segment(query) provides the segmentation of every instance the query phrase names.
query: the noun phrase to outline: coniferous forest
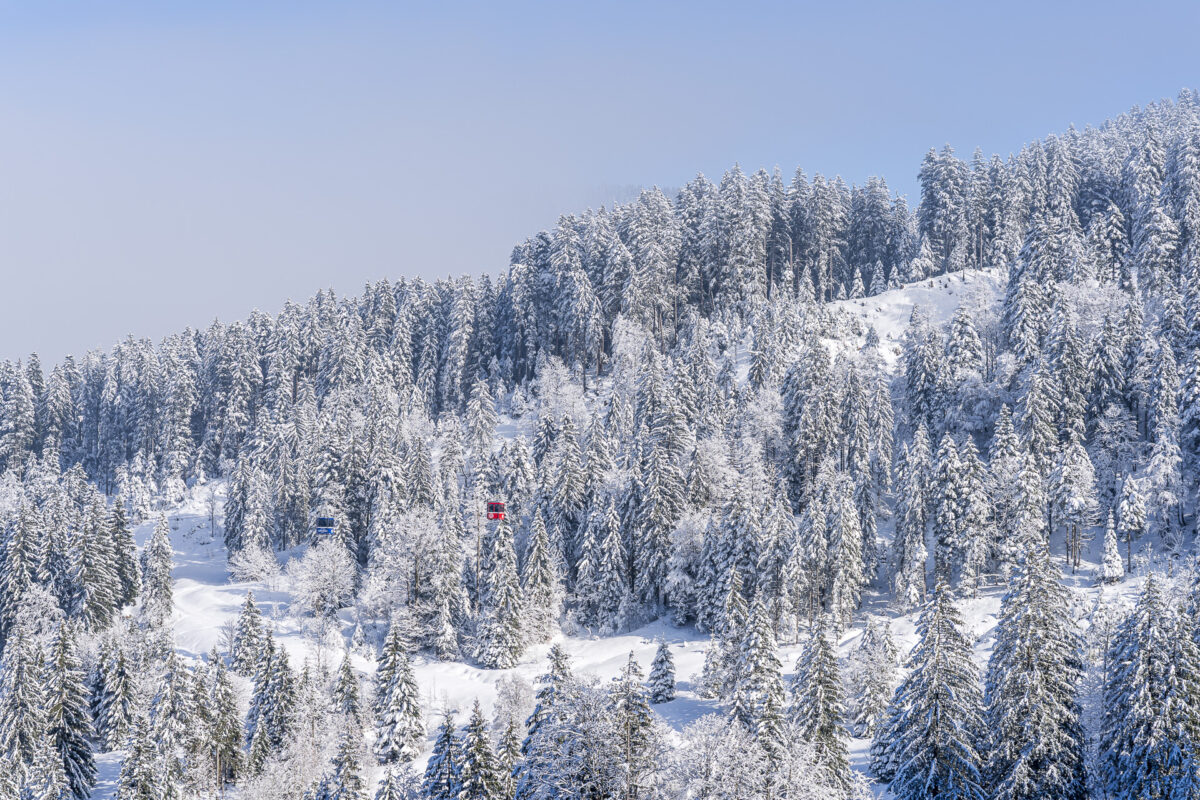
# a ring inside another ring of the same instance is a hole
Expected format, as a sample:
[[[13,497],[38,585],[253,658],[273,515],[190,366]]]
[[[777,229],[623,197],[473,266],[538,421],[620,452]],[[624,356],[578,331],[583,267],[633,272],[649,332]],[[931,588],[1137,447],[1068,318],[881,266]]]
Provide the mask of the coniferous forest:
[[[732,167],[716,181],[701,175],[672,193],[647,188],[630,203],[572,214],[514,246],[508,268],[475,278],[381,280],[349,298],[326,291],[281,310],[45,363],[36,356],[0,363],[0,763],[0,800],[191,798],[545,800],[552,798],[866,798],[886,784],[895,799],[1200,798],[1200,570],[1195,563],[1200,462],[1200,92],[1188,90],[1096,125],[1045,137],[1006,157],[933,148],[918,163],[920,192],[912,206],[879,176],[852,187],[838,177]],[[220,595],[234,610],[205,617],[195,599]],[[503,519],[488,519],[488,502],[504,502]],[[467,675],[487,692],[455,691]]]

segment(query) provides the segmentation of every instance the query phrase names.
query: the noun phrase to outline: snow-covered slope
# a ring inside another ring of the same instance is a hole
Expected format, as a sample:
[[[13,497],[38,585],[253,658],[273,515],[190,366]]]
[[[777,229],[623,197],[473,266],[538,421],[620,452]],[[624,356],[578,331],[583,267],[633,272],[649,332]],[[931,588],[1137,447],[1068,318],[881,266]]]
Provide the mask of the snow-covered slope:
[[[292,613],[292,597],[286,576],[267,582],[231,582],[220,536],[220,506],[225,486],[218,483],[196,488],[183,504],[167,509],[175,558],[175,640],[180,654],[195,659],[215,648],[226,649],[225,637],[248,591],[252,590],[277,640],[286,649],[294,666],[308,659],[334,667],[342,653],[318,652],[304,633],[303,619]],[[691,628],[677,628],[662,620],[624,634],[604,638],[559,636],[577,672],[605,680],[615,676],[631,651],[647,670],[659,640],[665,640],[672,650],[680,686],[676,700],[653,707],[666,724],[678,731],[705,714],[720,711],[719,703],[698,697],[691,687],[702,666],[708,638]],[[861,322],[859,337],[871,325],[881,337],[890,365],[895,366],[901,338],[915,303],[923,308],[934,323],[946,322],[963,302],[982,310],[992,307],[1004,291],[1002,277],[994,272],[973,272],[925,281],[861,300],[838,301],[837,308]],[[511,670],[486,670],[461,662],[446,663],[419,656],[415,673],[423,696],[428,730],[432,733],[442,709],[466,712],[477,697],[488,712],[496,698],[499,681],[515,674],[532,683],[543,671],[549,644],[529,648],[520,664]],[[843,657],[857,645],[868,614],[889,619],[897,645],[904,653],[916,642],[915,615],[893,616],[885,589],[875,585],[866,595],[855,625],[843,635],[838,648]],[[964,617],[977,640],[976,655],[981,669],[989,658],[1002,589],[994,584],[961,605]],[[1081,617],[1096,604],[1101,591],[1094,576],[1101,553],[1100,537],[1093,537],[1080,572],[1063,577],[1075,592]],[[94,795],[100,800],[113,796],[121,752],[100,757],[101,783]],[[852,744],[853,766],[866,774],[869,741],[856,739]],[[1142,579],[1135,575],[1117,586],[1103,589],[1106,597],[1121,597],[1135,591]],[[789,675],[800,651],[795,643],[781,645],[779,656]],[[373,660],[355,653],[353,663],[366,679],[374,669]],[[139,547],[149,538],[154,521],[141,524],[135,534]],[[349,615],[342,617],[342,641],[348,641],[353,627]],[[211,492],[218,500],[214,532],[209,510]],[[513,426],[506,423],[500,435],[513,435]],[[1062,542],[1055,542],[1055,552],[1062,552]]]

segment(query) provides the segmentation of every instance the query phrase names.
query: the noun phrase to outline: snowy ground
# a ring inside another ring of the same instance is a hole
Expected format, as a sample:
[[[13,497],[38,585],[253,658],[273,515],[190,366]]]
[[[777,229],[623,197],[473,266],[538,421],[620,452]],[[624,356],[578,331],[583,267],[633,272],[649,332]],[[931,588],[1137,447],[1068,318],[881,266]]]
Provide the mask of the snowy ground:
[[[186,657],[197,658],[217,647],[225,652],[228,626],[235,620],[247,592],[252,590],[277,639],[287,650],[293,667],[310,658],[335,667],[341,653],[316,653],[311,639],[304,636],[303,621],[289,612],[292,596],[283,577],[270,582],[232,582],[228,574],[224,547],[210,524],[208,504],[210,490],[223,502],[223,483],[197,488],[185,503],[167,510],[175,556],[175,613],[173,619],[177,649]],[[677,700],[653,707],[666,724],[677,732],[703,715],[721,710],[715,702],[699,698],[692,689],[693,677],[700,674],[708,639],[691,628],[677,628],[663,620],[625,634],[604,638],[559,637],[559,641],[572,658],[575,671],[605,680],[615,676],[632,650],[647,673],[659,640],[667,641],[674,657],[679,684]],[[935,323],[947,321],[961,302],[988,305],[1004,290],[996,273],[973,272],[966,276],[940,277],[862,300],[841,301],[835,305],[877,329],[892,364],[914,303],[921,304]],[[544,670],[549,643],[528,649],[521,664],[510,670],[485,670],[463,663],[416,659],[415,673],[424,698],[427,722],[431,735],[443,708],[456,709],[460,719],[477,697],[489,713],[501,678],[515,673],[532,683]],[[889,608],[889,597],[877,587],[867,593],[856,625],[843,636],[838,649],[843,657],[858,644],[867,614],[888,618],[900,652],[906,653],[916,641],[916,615],[894,615]],[[982,670],[990,654],[1002,589],[992,585],[961,605],[965,620],[977,640],[976,655]],[[1093,608],[1100,590],[1094,577],[1102,550],[1102,535],[1096,535],[1084,557],[1085,563],[1075,576],[1066,571],[1063,579],[1075,592],[1081,614]],[[99,756],[100,782],[94,795],[99,800],[113,796],[122,753]],[[1166,569],[1166,561],[1144,558],[1138,575],[1104,591],[1106,597],[1132,597],[1148,569]],[[866,775],[869,750],[868,740],[853,740],[851,746],[854,767]],[[781,646],[779,655],[789,678],[799,652],[799,646]],[[153,520],[138,526],[134,535],[140,547],[150,536]],[[369,659],[355,655],[354,664],[367,678],[375,666]],[[350,635],[349,618],[343,619],[343,641]],[[1062,541],[1055,541],[1054,552],[1063,553]],[[219,509],[215,526],[220,529]]]

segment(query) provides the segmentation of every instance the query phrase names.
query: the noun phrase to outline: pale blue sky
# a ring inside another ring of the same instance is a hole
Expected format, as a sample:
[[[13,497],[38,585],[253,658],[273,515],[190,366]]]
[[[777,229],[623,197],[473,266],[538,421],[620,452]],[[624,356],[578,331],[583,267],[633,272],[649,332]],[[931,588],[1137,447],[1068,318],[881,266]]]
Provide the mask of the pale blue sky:
[[[500,271],[513,244],[568,212],[609,201],[636,185],[678,186],[701,170],[715,179],[731,163],[840,174],[852,183],[878,173],[913,200],[920,157],[932,145],[1009,153],[1034,137],[1089,123],[1200,84],[1196,4],[998,3],[842,3],[819,7],[793,3],[380,3],[338,2],[73,3],[0,1],[0,262],[6,310],[0,318],[0,358],[38,351],[45,361],[110,343],[127,332],[154,337],[213,319],[242,319],[253,306],[275,312],[286,298],[305,299],[322,286],[354,294],[367,279]]]

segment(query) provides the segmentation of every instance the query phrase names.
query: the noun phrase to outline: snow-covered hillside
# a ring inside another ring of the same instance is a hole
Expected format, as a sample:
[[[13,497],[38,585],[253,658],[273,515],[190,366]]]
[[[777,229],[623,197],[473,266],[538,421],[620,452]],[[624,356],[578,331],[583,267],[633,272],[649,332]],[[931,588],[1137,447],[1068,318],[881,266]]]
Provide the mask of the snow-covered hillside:
[[[329,647],[319,648],[306,632],[304,615],[294,609],[290,580],[285,572],[267,581],[233,581],[229,575],[226,551],[221,538],[222,510],[228,483],[219,481],[193,488],[185,502],[166,509],[174,555],[175,610],[171,622],[179,655],[198,660],[214,650],[227,651],[230,632],[248,592],[252,592],[276,640],[287,652],[293,665],[307,663],[332,671],[343,655]],[[676,627],[665,618],[628,632],[610,636],[557,636],[553,641],[565,648],[577,673],[606,681],[618,675],[630,652],[647,670],[659,643],[666,641],[673,655],[679,682],[677,699],[653,707],[655,712],[676,734],[705,714],[723,712],[720,701],[700,697],[694,687],[711,640],[691,626]],[[828,341],[832,349],[857,348],[868,326],[894,346],[884,347],[889,366],[895,370],[900,341],[915,304],[920,306],[935,324],[945,324],[960,305],[967,304],[982,316],[993,312],[1003,292],[1003,280],[995,271],[982,271],[922,281],[866,299],[837,301],[833,308],[859,324],[852,338]],[[516,668],[486,669],[461,661],[446,662],[419,655],[414,664],[429,734],[416,767],[421,769],[442,711],[453,710],[461,719],[478,699],[489,715],[501,683],[516,676],[532,685],[543,672],[551,641],[528,648]],[[1078,570],[1063,569],[1063,580],[1072,590],[1081,630],[1086,633],[1086,616],[1101,602],[1124,604],[1136,592],[1146,571],[1167,566],[1167,560],[1156,561],[1154,544],[1145,543],[1138,573],[1117,585],[1102,587],[1096,576],[1103,553],[1101,536],[1092,537]],[[861,611],[837,643],[839,656],[845,660],[859,644],[867,619],[887,622],[902,654],[917,644],[916,613],[896,614],[890,590],[875,584],[865,592]],[[962,612],[975,642],[975,658],[982,670],[990,656],[1002,589],[993,582],[962,602]],[[375,668],[374,654],[351,648],[354,622],[348,610],[341,613],[339,637],[366,686]],[[113,797],[123,750],[100,756],[101,778],[95,796],[100,800]],[[851,749],[853,768],[868,777],[868,739],[853,739]],[[788,678],[803,647],[800,643],[782,643],[778,652]],[[155,527],[153,518],[136,528],[135,540],[142,547]],[[511,440],[519,428],[509,419],[496,428],[500,439]],[[304,553],[303,546],[279,555],[281,566]],[[239,678],[243,704],[248,701],[249,682]],[[1084,696],[1085,707],[1095,705],[1096,697]],[[886,539],[891,527],[883,526],[881,533]],[[215,509],[216,531],[209,523]],[[1054,541],[1053,548],[1061,552],[1062,542]]]

